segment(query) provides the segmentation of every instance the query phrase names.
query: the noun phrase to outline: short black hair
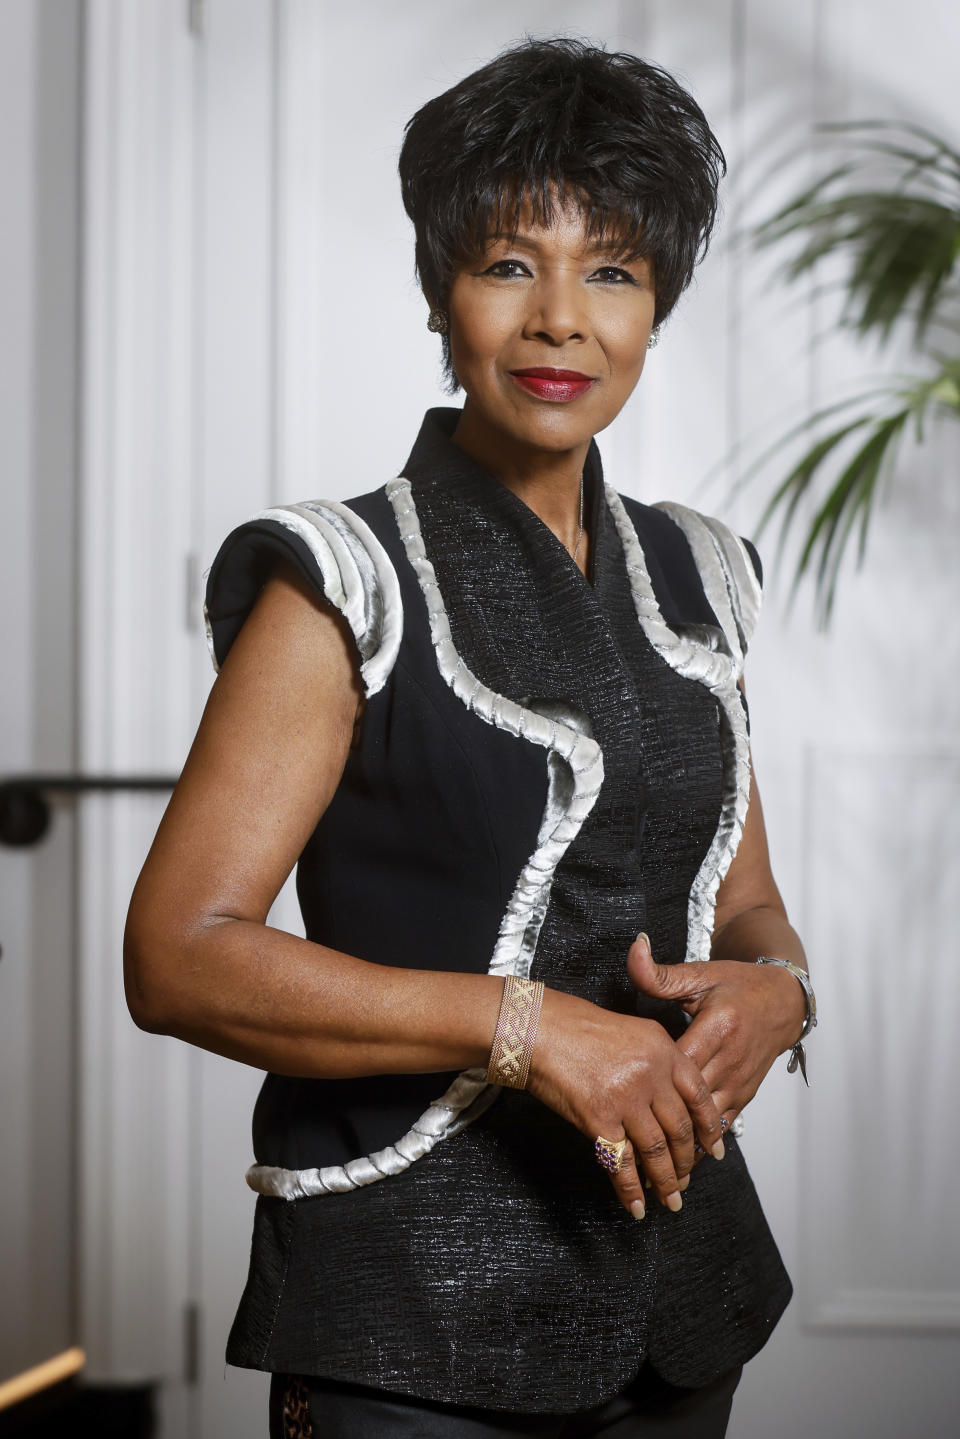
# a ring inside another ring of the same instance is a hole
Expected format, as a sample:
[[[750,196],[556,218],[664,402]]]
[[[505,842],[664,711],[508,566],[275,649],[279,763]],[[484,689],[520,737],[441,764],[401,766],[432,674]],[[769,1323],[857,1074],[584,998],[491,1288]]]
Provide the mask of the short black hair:
[[[518,42],[418,110],[406,126],[398,165],[404,206],[416,229],[416,274],[428,301],[445,309],[454,268],[480,251],[487,233],[515,233],[522,201],[529,201],[536,223],[550,222],[556,199],[562,206],[571,196],[584,208],[590,232],[610,239],[625,257],[649,259],[655,290],[655,325],[669,316],[708,248],[717,213],[719,181],[726,172],[726,159],[697,102],[667,71],[630,53],[609,51],[571,36]],[[443,338],[446,375],[456,389],[448,337]]]

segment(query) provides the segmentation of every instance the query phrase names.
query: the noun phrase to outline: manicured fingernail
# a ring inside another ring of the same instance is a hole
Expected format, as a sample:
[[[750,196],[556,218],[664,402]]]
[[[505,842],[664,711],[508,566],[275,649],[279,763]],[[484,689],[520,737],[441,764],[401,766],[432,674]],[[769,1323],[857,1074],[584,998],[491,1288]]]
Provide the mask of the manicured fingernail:
[[[630,1203],[630,1211],[633,1217],[637,1220],[642,1220],[645,1215],[645,1208],[642,1200],[638,1199]]]
[[[678,1182],[678,1189],[680,1192],[684,1192],[690,1184],[690,1176],[685,1174]]]
[[[725,1147],[722,1138],[721,1138],[713,1145],[710,1152],[716,1160],[723,1160],[725,1153]]]
[[[649,937],[646,933],[641,931],[637,934],[636,939],[645,943],[648,949],[652,949],[650,942]]]
[[[673,1212],[678,1212],[682,1207],[682,1198],[680,1192],[676,1190],[666,1197],[665,1202],[667,1207]]]

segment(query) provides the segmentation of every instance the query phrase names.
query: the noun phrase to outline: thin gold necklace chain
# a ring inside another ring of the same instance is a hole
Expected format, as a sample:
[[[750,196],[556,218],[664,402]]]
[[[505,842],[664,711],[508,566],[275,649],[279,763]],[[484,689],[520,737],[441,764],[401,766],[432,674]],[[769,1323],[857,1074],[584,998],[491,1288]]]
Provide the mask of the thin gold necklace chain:
[[[572,554],[574,562],[576,562],[578,553],[583,535],[584,501],[584,475],[581,471],[580,482],[579,511],[579,532],[575,548]]]

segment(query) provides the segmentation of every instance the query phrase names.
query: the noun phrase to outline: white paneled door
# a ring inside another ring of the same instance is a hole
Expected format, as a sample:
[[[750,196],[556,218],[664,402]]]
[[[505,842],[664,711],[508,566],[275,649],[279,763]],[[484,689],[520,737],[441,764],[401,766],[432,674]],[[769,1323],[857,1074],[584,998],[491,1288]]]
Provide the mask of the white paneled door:
[[[383,483],[404,461],[425,406],[439,402],[437,353],[412,276],[412,244],[394,172],[403,125],[419,104],[523,33],[575,32],[642,53],[677,73],[702,101],[731,162],[718,241],[649,362],[634,403],[600,443],[615,485],[646,500],[673,498],[721,510],[749,535],[759,504],[752,489],[731,501],[703,476],[756,431],[797,420],[804,403],[823,403],[860,362],[855,350],[814,342],[824,300],[791,296],[749,250],[744,232],[810,171],[812,119],[894,109],[954,128],[952,70],[930,55],[924,16],[960,33],[935,0],[918,0],[906,29],[895,4],[702,0],[583,4],[562,0],[457,7],[435,0],[346,8],[313,0],[87,0],[86,220],[80,714],[83,763],[153,769],[180,766],[211,679],[200,621],[202,575],[229,529],[270,502],[357,494]],[[878,524],[871,564],[840,596],[840,621],[829,637],[812,633],[802,601],[789,624],[770,547],[768,601],[748,675],[757,765],[781,888],[807,940],[825,1017],[810,1045],[811,1092],[778,1068],[748,1113],[744,1148],[797,1289],[796,1301],[741,1385],[730,1433],[741,1439],[895,1439],[943,1434],[957,1364],[960,1280],[945,1197],[958,1177],[948,1139],[947,1012],[956,1012],[951,916],[957,880],[957,626],[957,489],[932,472],[930,450],[908,456],[909,484]],[[111,1378],[154,1378],[161,1386],[162,1439],[252,1439],[266,1431],[266,1376],[224,1367],[222,1350],[246,1271],[254,1199],[243,1183],[256,1072],[132,1028],[120,993],[119,943],[126,900],[158,816],[152,800],[86,806],[81,876],[82,1313],[94,1371]],[[800,152],[795,173],[775,164],[780,143]],[[936,462],[955,475],[959,454],[942,441]],[[923,94],[902,87],[929,60]],[[287,894],[274,922],[297,923]]]
[[[77,137],[80,102],[81,24],[76,7],[38,7],[29,0],[11,0],[0,9],[0,88],[5,98],[5,121],[0,133],[3,221],[0,231],[0,623],[3,659],[0,686],[0,777],[72,773],[76,762],[73,722],[75,651],[76,342],[78,318],[77,235],[80,203]],[[41,843],[20,848],[0,843],[0,1154],[0,1383],[78,1343],[74,1264],[76,1203],[75,1014],[75,804],[61,794],[53,804],[50,826]]]

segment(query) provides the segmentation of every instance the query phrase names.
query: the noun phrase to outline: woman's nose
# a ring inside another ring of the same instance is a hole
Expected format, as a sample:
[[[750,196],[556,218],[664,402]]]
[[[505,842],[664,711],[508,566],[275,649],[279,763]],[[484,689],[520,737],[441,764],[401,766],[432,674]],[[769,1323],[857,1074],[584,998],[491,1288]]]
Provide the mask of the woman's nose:
[[[589,328],[580,285],[560,279],[538,283],[531,294],[531,303],[524,329],[526,337],[544,340],[553,345],[560,346],[571,341],[585,339]]]

